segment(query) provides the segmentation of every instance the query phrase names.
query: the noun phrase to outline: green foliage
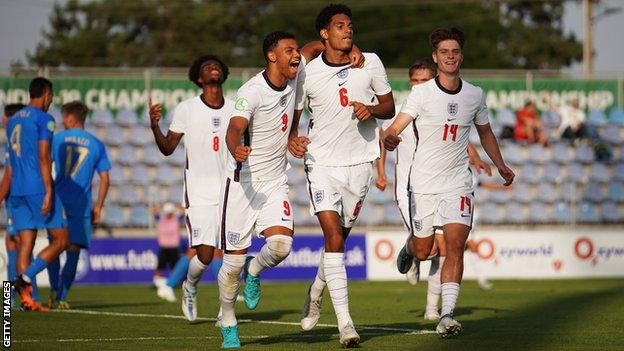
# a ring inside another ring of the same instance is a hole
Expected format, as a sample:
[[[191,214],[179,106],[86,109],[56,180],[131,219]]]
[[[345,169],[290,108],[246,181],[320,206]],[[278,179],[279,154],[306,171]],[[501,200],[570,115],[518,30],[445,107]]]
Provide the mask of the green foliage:
[[[56,5],[50,17],[49,29],[43,32],[44,38],[33,53],[27,53],[28,62],[41,66],[99,66],[122,67],[157,66],[161,67],[186,66],[197,56],[210,51],[221,56],[232,66],[258,66],[263,64],[261,48],[263,36],[274,30],[290,31],[297,35],[300,45],[319,37],[314,28],[314,21],[318,12],[327,2],[321,1],[240,0],[236,1],[150,0],[132,0],[85,1],[71,0],[62,5]],[[465,68],[559,68],[581,58],[581,46],[574,36],[566,36],[562,29],[563,4],[559,1],[546,1],[512,0],[499,2],[485,1],[408,1],[389,0],[384,2],[361,0],[344,2],[353,9],[355,29],[355,42],[364,50],[378,53],[387,67],[406,67],[416,59],[430,54],[428,35],[433,28],[444,26],[457,26],[465,32],[467,39]]]

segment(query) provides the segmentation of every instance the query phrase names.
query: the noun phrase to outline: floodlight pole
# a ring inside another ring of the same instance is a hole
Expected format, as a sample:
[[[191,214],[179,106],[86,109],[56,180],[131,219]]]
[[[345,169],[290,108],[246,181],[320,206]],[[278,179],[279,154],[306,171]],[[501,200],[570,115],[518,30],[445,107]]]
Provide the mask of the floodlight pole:
[[[584,16],[583,21],[584,29],[583,52],[583,62],[584,72],[585,78],[590,78],[593,74],[593,33],[592,6],[593,0],[583,0],[583,14]]]

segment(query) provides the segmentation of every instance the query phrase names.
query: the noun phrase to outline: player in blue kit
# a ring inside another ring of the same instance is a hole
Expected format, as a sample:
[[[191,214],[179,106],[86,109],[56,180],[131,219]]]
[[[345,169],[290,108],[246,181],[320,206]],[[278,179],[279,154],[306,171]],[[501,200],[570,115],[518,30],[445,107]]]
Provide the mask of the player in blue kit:
[[[54,118],[46,112],[52,102],[53,91],[51,81],[38,76],[30,82],[29,91],[30,99],[29,104],[14,115],[8,122],[7,135],[9,142],[9,158],[11,170],[11,183],[8,204],[13,215],[15,230],[19,231],[20,245],[18,254],[17,269],[20,274],[14,282],[15,289],[19,294],[24,308],[28,310],[45,310],[33,300],[31,283],[36,275],[40,272],[64,250],[68,242],[68,235],[62,205],[59,197],[53,192],[50,149],[55,125]],[[39,228],[47,228],[50,239],[49,245],[42,250],[31,264],[30,260]]]
[[[69,231],[69,244],[66,250],[66,260],[61,273],[59,258],[54,259],[48,266],[51,290],[49,306],[64,309],[70,308],[65,299],[75,278],[81,248],[88,249],[90,245],[92,230],[92,224],[99,222],[109,186],[109,171],[111,167],[104,144],[92,134],[84,130],[84,124],[89,110],[82,102],[74,101],[62,106],[63,124],[66,130],[56,134],[53,139],[52,148],[52,154],[55,174],[54,187],[62,202],[66,213]],[[92,203],[91,183],[96,170],[99,175],[100,181],[96,202]]]

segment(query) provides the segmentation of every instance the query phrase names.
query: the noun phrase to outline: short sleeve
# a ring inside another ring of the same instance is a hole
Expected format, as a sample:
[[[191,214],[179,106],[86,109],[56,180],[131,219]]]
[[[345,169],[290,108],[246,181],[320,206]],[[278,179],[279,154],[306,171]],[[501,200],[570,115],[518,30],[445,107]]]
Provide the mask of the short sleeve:
[[[175,133],[183,134],[186,133],[187,127],[187,120],[188,116],[187,107],[183,104],[179,104],[175,109],[173,115],[172,121],[169,127],[169,130]]]
[[[105,144],[99,143],[100,152],[100,156],[98,161],[96,165],[96,170],[99,174],[100,173],[111,170],[111,165],[107,155],[106,149],[104,145]]]
[[[391,87],[389,83],[385,68],[379,57],[375,54],[368,54],[366,60],[368,63],[368,68],[372,76],[372,88],[376,95],[385,95],[391,92]]]
[[[37,124],[37,128],[38,138],[39,141],[45,141],[52,142],[53,135],[55,128],[55,124],[54,119],[49,115],[45,114],[39,116]]]
[[[489,112],[486,103],[485,94],[481,89],[481,100],[477,109],[475,116],[474,123],[478,125],[484,125],[489,123],[489,119],[488,116]]]
[[[400,113],[404,113],[412,117],[412,119],[416,119],[420,114],[422,101],[421,96],[420,89],[418,89],[418,86],[414,86],[408,95],[401,108]]]
[[[242,86],[238,91],[234,109],[233,116],[237,116],[242,117],[249,120],[256,111],[260,104],[260,99],[258,91],[254,91],[248,86]]]
[[[306,63],[305,58],[301,55],[301,61],[297,77],[296,98],[295,106],[295,110],[303,110],[307,96],[306,95],[305,83],[306,79],[306,72],[305,67]]]

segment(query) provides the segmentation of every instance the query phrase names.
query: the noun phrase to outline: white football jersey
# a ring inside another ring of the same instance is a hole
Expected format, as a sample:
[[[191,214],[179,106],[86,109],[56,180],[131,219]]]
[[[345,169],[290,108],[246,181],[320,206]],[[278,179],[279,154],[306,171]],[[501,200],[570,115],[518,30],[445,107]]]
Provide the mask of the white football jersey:
[[[249,124],[242,141],[246,145],[251,147],[251,152],[246,162],[238,164],[233,157],[229,155],[229,176],[235,181],[263,181],[275,179],[283,176],[288,167],[286,154],[287,150],[288,137],[292,123],[292,118],[294,111],[297,79],[290,80],[284,88],[275,87],[268,79],[264,70],[245,83],[238,91],[233,117],[239,116],[249,120]]]
[[[224,102],[222,106],[216,107],[209,106],[202,96],[197,96],[181,102],[175,109],[169,130],[176,133],[183,133],[186,158],[186,164],[184,174],[184,189],[183,202],[187,208],[191,206],[214,205],[219,204],[221,183],[226,171],[228,150],[225,140],[226,133],[230,118],[234,109],[234,101],[224,97]]]
[[[417,132],[417,145],[412,165],[410,177],[410,189],[413,193],[428,194],[435,194],[444,193],[461,188],[473,188],[472,176],[469,167],[469,157],[466,151],[471,126],[474,124],[483,125],[488,123],[488,111],[483,90],[461,79],[459,88],[455,91],[449,91],[440,85],[437,77],[425,83],[413,87],[402,107],[401,112],[409,115],[415,120]]]
[[[364,53],[365,63],[363,69],[351,68],[349,64],[336,65],[326,61],[323,54],[307,64],[299,79],[296,110],[302,110],[307,99],[311,116],[308,136],[310,140],[305,158],[306,165],[316,164],[324,166],[350,166],[372,161],[379,157],[380,149],[377,124],[374,118],[361,122],[357,119],[349,102],[353,101],[372,106],[376,100],[376,95],[387,95],[391,90],[383,64],[375,53]]]

